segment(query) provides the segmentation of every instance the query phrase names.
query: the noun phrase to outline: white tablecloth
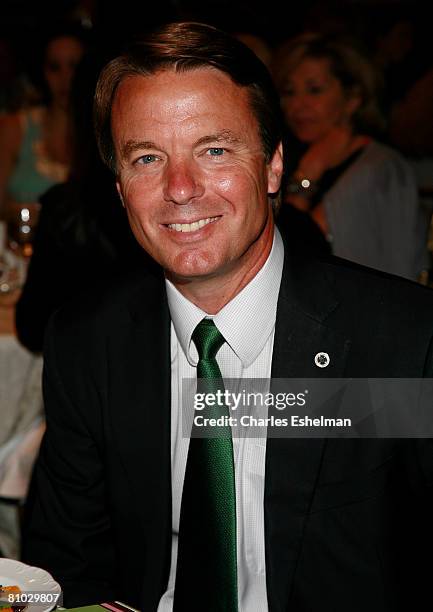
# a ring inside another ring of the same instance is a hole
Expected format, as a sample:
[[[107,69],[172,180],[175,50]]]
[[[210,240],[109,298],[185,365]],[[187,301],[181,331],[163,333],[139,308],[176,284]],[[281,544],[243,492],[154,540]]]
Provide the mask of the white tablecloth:
[[[45,427],[43,409],[41,384],[42,358],[33,355],[21,346],[13,335],[0,335],[0,416],[1,420],[0,435],[0,497],[4,499],[25,500],[31,473]],[[2,501],[0,505],[0,549],[5,556],[17,559],[19,546],[18,506]]]

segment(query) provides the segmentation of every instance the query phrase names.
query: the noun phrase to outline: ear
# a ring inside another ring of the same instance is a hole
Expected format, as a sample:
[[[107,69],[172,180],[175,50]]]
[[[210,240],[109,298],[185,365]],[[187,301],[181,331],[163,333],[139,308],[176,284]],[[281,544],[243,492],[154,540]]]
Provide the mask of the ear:
[[[279,191],[283,172],[283,147],[281,141],[277,147],[270,161],[267,166],[268,189],[267,190],[270,195]]]
[[[117,179],[116,184],[116,188],[121,201],[123,207],[125,208],[125,205],[121,189],[121,187],[120,183]]]

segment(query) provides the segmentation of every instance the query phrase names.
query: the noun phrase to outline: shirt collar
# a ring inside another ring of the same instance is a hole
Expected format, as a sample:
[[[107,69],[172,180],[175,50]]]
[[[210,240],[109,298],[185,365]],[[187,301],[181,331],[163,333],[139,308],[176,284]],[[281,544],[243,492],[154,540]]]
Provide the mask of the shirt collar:
[[[184,297],[170,281],[166,279],[166,286],[169,309],[177,338],[187,359],[192,366],[197,366],[197,352],[191,338],[193,332],[198,323],[205,317],[213,319],[220,332],[241,361],[244,368],[252,364],[263,349],[275,325],[277,304],[282,273],[284,256],[284,247],[279,231],[276,227],[271,251],[266,262],[249,284],[215,315],[209,315]]]

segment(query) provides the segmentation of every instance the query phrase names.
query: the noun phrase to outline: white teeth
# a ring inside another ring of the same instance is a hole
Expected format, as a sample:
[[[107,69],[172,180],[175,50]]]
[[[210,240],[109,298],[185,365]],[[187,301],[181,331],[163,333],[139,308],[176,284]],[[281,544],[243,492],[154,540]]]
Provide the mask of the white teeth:
[[[196,231],[201,228],[210,223],[218,219],[218,217],[210,217],[212,218],[201,219],[198,221],[189,224],[183,223],[185,224],[169,224],[168,226],[169,228],[179,232],[189,232]]]

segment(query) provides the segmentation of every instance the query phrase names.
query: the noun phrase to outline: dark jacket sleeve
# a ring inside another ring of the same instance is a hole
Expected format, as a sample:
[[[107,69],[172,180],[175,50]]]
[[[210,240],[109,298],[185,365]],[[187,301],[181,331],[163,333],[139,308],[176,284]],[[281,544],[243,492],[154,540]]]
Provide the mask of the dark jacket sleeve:
[[[47,428],[35,470],[24,518],[22,558],[24,562],[47,569],[61,585],[64,595],[64,606],[71,607],[116,599],[113,589],[114,579],[114,547],[107,507],[102,454],[98,431],[102,429],[98,414],[98,399],[96,390],[83,378],[74,403],[64,381],[68,378],[70,388],[72,378],[61,370],[72,363],[67,356],[60,359],[56,346],[55,325],[50,324],[47,335],[44,370],[44,388]],[[82,402],[78,399],[85,395],[87,399]]]

